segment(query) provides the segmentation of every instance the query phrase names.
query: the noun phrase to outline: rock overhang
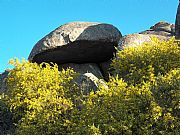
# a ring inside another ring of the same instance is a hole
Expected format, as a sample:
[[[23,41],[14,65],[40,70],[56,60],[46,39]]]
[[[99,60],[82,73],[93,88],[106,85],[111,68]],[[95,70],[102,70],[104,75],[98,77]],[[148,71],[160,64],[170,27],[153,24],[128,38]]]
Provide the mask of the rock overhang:
[[[121,32],[115,27],[113,25],[101,23],[81,22],[71,22],[73,23],[68,23],[59,27],[53,31],[36,43],[30,54],[28,59],[33,62],[41,63],[42,62],[54,62],[59,64],[64,63],[75,62],[73,63],[95,62],[99,62],[108,60],[112,58],[114,54],[115,50],[115,48],[118,44],[119,39],[122,37]]]

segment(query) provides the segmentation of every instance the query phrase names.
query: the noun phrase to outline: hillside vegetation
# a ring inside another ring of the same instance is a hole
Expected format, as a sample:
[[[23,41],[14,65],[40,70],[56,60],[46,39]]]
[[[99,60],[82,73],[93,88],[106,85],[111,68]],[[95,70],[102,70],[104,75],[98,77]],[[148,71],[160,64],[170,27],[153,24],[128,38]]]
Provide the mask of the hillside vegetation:
[[[71,81],[79,75],[71,69],[64,70],[60,72],[56,64],[51,64],[43,63],[39,65],[35,63],[31,63],[27,61],[10,60],[10,64],[14,65],[13,69],[9,71],[9,75],[7,79],[7,92],[1,93],[0,104],[0,128],[2,134],[33,135],[31,134],[38,135],[43,134],[50,135],[54,134],[55,135],[67,134],[78,135],[82,134],[89,135],[111,135],[120,134],[129,135],[133,134],[144,135],[152,135],[156,134],[163,135],[178,135],[180,132],[180,51],[180,42],[172,38],[168,41],[161,42],[154,38],[151,43],[144,43],[143,45],[135,47],[129,47],[117,52],[117,56],[112,62],[113,75],[112,75],[107,83],[108,88],[102,86],[95,92],[92,90],[89,95],[84,95],[79,88]]]

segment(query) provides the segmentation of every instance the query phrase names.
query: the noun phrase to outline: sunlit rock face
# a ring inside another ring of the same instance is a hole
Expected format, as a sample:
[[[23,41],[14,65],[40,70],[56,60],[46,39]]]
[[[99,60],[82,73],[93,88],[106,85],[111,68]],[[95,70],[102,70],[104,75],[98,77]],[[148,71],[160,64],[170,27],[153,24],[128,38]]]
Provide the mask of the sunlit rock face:
[[[174,36],[175,34],[175,25],[173,24],[171,24],[167,22],[159,22],[157,23],[153,26],[150,27],[150,29],[139,33],[142,34],[150,34],[154,35],[167,36]]]

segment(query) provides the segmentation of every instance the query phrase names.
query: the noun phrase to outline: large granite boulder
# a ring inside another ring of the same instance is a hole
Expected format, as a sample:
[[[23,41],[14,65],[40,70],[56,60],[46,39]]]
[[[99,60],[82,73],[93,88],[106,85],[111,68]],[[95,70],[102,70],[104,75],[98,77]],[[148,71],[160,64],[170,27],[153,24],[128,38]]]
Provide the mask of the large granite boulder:
[[[142,34],[150,34],[154,35],[169,36],[174,36],[175,34],[175,26],[176,25],[165,22],[159,22],[157,23],[153,26],[150,27],[150,29],[139,33]]]
[[[54,62],[59,64],[66,63],[94,63],[108,60],[113,57],[113,52],[114,54],[115,50],[114,46],[117,46],[119,40],[121,36],[121,34],[117,28],[112,25],[108,24],[99,23],[87,22],[72,22],[61,26],[53,31],[36,43],[29,56],[29,60],[33,62],[41,63],[42,62]]]
[[[176,19],[175,24],[175,37],[176,39],[180,39],[180,1],[177,9]]]
[[[72,68],[75,72],[79,73],[79,75],[74,81],[73,79],[73,83],[77,84],[77,85],[84,94],[88,94],[90,91],[95,90],[93,91],[98,90],[98,88],[102,86],[107,87],[103,78],[103,76],[98,65],[94,63],[77,64],[75,63],[69,63],[65,64],[62,64],[58,66],[60,72],[63,69]]]

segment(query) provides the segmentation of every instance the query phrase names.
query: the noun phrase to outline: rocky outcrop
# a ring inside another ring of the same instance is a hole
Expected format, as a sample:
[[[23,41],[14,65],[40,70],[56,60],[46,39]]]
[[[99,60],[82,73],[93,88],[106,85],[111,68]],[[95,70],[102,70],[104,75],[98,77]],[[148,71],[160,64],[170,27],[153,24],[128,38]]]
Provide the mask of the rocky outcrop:
[[[115,48],[118,44],[119,39],[122,37],[120,31],[115,27],[113,25],[100,23],[84,22],[72,22],[61,26],[50,33],[39,41],[34,47],[31,52],[29,56],[30,61],[39,63],[44,62],[53,62],[58,64],[60,72],[64,68],[70,67],[74,69],[74,71],[80,74],[78,78],[73,81],[86,93],[92,90],[97,90],[101,86],[107,87],[104,82],[104,78],[101,72],[99,65],[95,63],[99,63],[110,60],[113,56],[115,52]]]
[[[135,47],[141,45],[145,42],[151,42],[151,39],[154,37],[158,38],[161,41],[170,39],[171,37],[175,35],[175,26],[176,25],[165,22],[159,22],[154,25],[149,28],[151,29],[138,33],[136,33],[123,36],[120,40],[118,44],[118,49],[121,50],[126,47],[132,46]]]
[[[175,35],[175,25],[164,22],[158,22],[148,30],[138,33],[122,36],[120,31],[115,27],[113,25],[101,23],[83,22],[71,22],[73,23],[68,23],[59,27],[47,35],[38,42],[34,46],[29,56],[29,61],[38,63],[45,62],[50,62],[57,63],[60,71],[64,68],[73,68],[75,72],[79,73],[79,77],[72,81],[75,83],[86,93],[88,93],[92,90],[97,90],[101,86],[107,87],[104,80],[108,81],[109,77],[111,74],[112,68],[110,68],[112,58],[116,55],[116,51],[115,46],[119,50],[132,46],[138,46],[146,42],[151,42],[152,37],[156,37],[160,40],[166,40],[170,38]],[[5,80],[1,79],[1,83]]]
[[[118,46],[118,50],[121,50],[125,48],[126,47],[132,46],[136,46],[140,45],[145,42],[150,42],[151,41],[151,37],[149,35],[137,34],[131,34],[129,35],[123,36],[120,40]]]
[[[150,27],[150,29],[139,33],[142,34],[150,34],[154,35],[169,36],[174,36],[175,34],[175,26],[176,25],[165,22],[159,22],[157,23],[153,26]]]
[[[32,50],[29,56],[29,60],[33,62],[41,63],[42,62],[54,62],[59,64],[68,63],[89,63],[93,62],[95,63],[108,60],[113,57],[113,52],[115,52],[115,50],[114,46],[117,46],[119,40],[121,36],[121,34],[117,28],[112,25],[108,24],[99,23],[83,22],[72,22],[61,26],[50,33],[38,42],[37,43]]]
[[[174,24],[170,24],[166,22],[159,22],[152,26],[151,25],[150,29],[139,33],[136,33],[123,36],[119,41],[117,49],[120,50],[122,50],[127,47],[136,47],[143,44],[143,43],[147,42],[151,42],[153,37],[155,37],[159,39],[161,41],[170,39],[175,33],[175,28]],[[101,63],[101,66],[105,79],[108,80],[108,76],[110,75],[113,70],[111,67],[110,69],[111,61],[107,61],[103,63]]]
[[[175,24],[175,37],[176,39],[180,39],[180,1],[177,9],[176,19]]]
[[[167,36],[169,37],[159,35],[145,34],[140,34],[136,33],[134,34],[130,34],[122,37],[119,42],[118,46],[118,50],[121,50],[127,47],[135,47],[141,45],[145,42],[149,42],[153,41],[151,40],[154,36],[155,37],[162,41],[165,40],[169,39],[171,37]]]

